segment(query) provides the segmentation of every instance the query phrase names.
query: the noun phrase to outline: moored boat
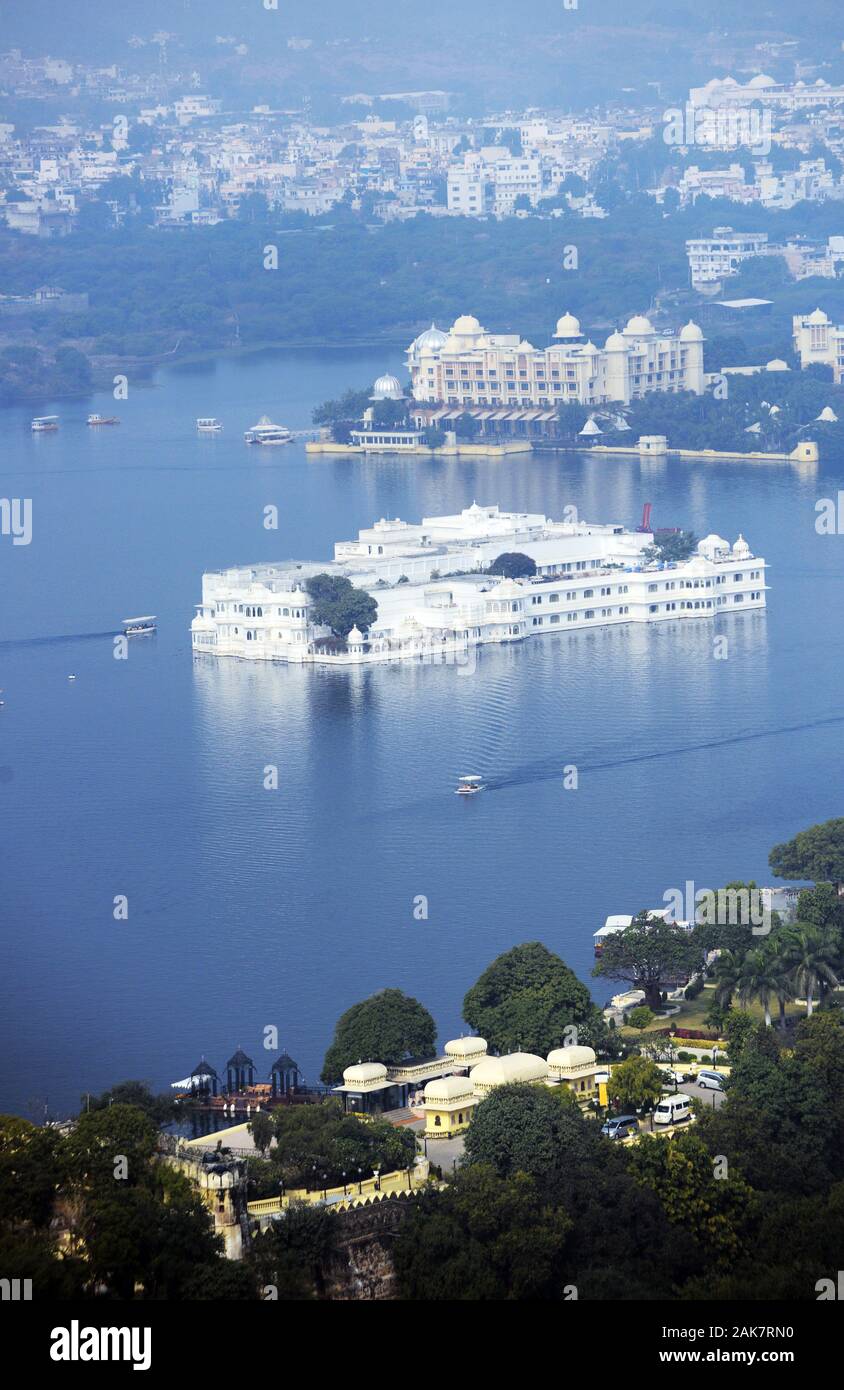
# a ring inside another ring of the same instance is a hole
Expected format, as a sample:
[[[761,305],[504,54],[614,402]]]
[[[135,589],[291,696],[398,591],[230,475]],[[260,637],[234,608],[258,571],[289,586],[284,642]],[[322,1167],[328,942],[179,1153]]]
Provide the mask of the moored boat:
[[[273,423],[265,414],[259,420],[255,426],[245,431],[244,436],[245,442],[249,444],[278,445],[291,442],[292,438],[291,431],[286,427]]]
[[[222,423],[214,417],[198,417],[196,420],[196,427],[198,432],[207,433],[212,433],[221,432],[223,428]]]
[[[58,430],[58,421],[59,417],[55,415],[32,418],[30,431],[35,432],[54,432]]]
[[[92,412],[87,418],[87,426],[99,426],[116,425],[120,423],[119,417],[106,417]]]

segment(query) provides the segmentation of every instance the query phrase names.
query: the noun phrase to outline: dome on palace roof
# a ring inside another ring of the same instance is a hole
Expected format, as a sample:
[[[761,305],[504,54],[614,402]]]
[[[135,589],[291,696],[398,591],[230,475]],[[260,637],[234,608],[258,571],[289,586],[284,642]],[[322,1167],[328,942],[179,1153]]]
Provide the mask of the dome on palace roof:
[[[747,85],[751,88],[757,89],[773,87],[777,85],[774,79],[768,75],[764,74],[759,74],[751,79]]]
[[[347,635],[347,643],[351,645],[358,645],[364,642],[364,635],[355,624]]]
[[[226,1063],[226,1068],[247,1067],[254,1067],[254,1062],[250,1059],[240,1046]]]
[[[679,337],[681,341],[703,341],[703,333],[699,325],[691,320],[681,329]]]
[[[827,314],[823,310],[818,307],[808,315],[807,322],[814,325],[826,324],[829,322]]]
[[[752,553],[747,542],[741,533],[732,547],[732,556],[738,559],[745,559],[752,558]]]
[[[528,1053],[515,1053],[502,1057],[486,1057],[471,1070],[470,1077],[472,1085],[494,1086],[544,1080],[548,1073],[548,1063],[542,1058]]]
[[[523,592],[523,588],[513,578],[504,578],[501,582],[494,587],[490,592],[497,598],[517,598],[522,596]]]
[[[643,315],[634,315],[629,321],[623,331],[625,336],[646,335],[653,334],[655,330],[649,318]]]
[[[626,349],[626,344],[623,335],[616,329],[608,338],[605,345],[605,350],[610,351]]]
[[[558,319],[554,335],[555,338],[568,338],[581,336],[581,326],[579,321],[575,316],[567,312]]]
[[[579,432],[579,436],[596,436],[604,433],[593,417],[589,417],[583,427]]]
[[[451,330],[451,334],[461,336],[467,335],[471,336],[480,334],[483,331],[478,319],[471,315],[461,315],[456,320]]]
[[[730,544],[725,538],[721,537],[714,533],[711,533],[699,541],[697,548],[698,553],[710,559],[717,554],[726,554],[730,553]]]
[[[385,373],[376,380],[373,386],[372,400],[403,400],[403,394],[400,382],[393,374]]]
[[[432,322],[431,327],[420,334],[415,341],[414,346],[418,351],[434,352],[440,350],[447,340],[447,334],[441,330]]]
[[[838,416],[830,406],[825,406],[816,419],[817,421],[826,422],[837,422],[839,418]]]
[[[468,1036],[446,1042],[444,1049],[445,1054],[455,1060],[479,1058],[482,1054],[486,1053],[488,1044],[486,1040],[477,1036]]]
[[[564,1068],[592,1064],[596,1062],[596,1052],[588,1046],[573,1045],[552,1050],[548,1055],[548,1066]]]
[[[349,1085],[368,1083],[387,1080],[387,1067],[380,1063],[368,1062],[370,1063],[359,1063],[346,1068],[343,1073],[344,1084]]]
[[[776,372],[789,371],[790,369],[784,359],[774,359],[769,360],[764,369],[769,372]]]
[[[426,1103],[460,1100],[471,1098],[473,1089],[471,1080],[467,1077],[447,1076],[427,1082],[424,1088],[424,1098]]]

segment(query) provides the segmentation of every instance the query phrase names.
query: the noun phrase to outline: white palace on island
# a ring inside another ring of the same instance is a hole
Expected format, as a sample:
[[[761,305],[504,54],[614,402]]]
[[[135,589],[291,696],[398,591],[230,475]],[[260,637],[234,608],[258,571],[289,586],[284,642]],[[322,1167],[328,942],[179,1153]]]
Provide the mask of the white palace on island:
[[[510,643],[565,629],[707,617],[765,607],[765,560],[755,557],[741,535],[734,544],[716,535],[707,535],[689,561],[668,565],[650,562],[643,552],[654,542],[651,534],[626,530],[622,525],[549,520],[542,514],[507,512],[474,503],[457,515],[424,518],[419,524],[383,519],[359,533],[357,540],[336,543],[334,562],[259,564],[203,574],[201,603],[192,624],[192,646],[198,652],[255,660],[348,665],[383,661],[443,658],[485,644]],[[307,580],[318,572],[342,576],[377,599],[378,613],[367,634],[354,627],[343,644],[313,620]],[[537,573],[528,579],[501,579],[484,572],[500,554],[516,551],[533,559]]]
[[[433,325],[415,339],[406,353],[415,402],[501,406],[556,406],[567,401],[593,406],[612,401],[625,404],[652,391],[704,393],[704,338],[701,328],[691,320],[678,333],[657,331],[647,316],[635,315],[621,331],[613,331],[602,348],[584,339],[578,319],[567,312],[557,321],[553,345],[539,350],[516,334],[489,334],[474,316],[461,315],[447,333]]]

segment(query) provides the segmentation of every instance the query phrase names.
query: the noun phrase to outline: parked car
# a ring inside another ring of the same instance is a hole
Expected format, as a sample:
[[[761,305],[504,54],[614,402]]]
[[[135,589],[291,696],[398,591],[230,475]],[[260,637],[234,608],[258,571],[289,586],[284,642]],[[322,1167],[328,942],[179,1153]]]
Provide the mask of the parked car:
[[[723,1091],[725,1088],[723,1075],[715,1071],[707,1069],[703,1069],[698,1072],[695,1079],[698,1085],[703,1089],[709,1089]]]
[[[639,1132],[639,1121],[637,1117],[628,1115],[612,1117],[601,1126],[601,1133],[613,1139],[620,1139]]]
[[[690,1119],[691,1110],[689,1097],[684,1094],[678,1094],[671,1096],[663,1096],[655,1108],[653,1116],[654,1125],[665,1125],[682,1123]]]

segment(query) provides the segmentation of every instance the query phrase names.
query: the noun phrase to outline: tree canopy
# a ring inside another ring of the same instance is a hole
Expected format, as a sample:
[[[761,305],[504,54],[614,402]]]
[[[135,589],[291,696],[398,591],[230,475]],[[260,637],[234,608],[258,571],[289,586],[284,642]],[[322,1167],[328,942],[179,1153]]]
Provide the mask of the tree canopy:
[[[787,880],[809,879],[815,882],[833,882],[841,892],[844,887],[844,818],[837,818],[810,827],[794,836],[790,841],[774,846],[769,855],[769,865],[776,875]]]
[[[536,570],[536,563],[532,558],[520,552],[504,552],[495,558],[488,567],[488,573],[503,576],[509,578],[518,578],[535,576]]]
[[[321,573],[313,576],[307,580],[307,589],[314,602],[311,609],[311,619],[316,624],[328,626],[336,637],[345,639],[353,627],[357,626],[365,634],[376,618],[378,606],[376,600],[365,591],[356,587],[345,577]]]
[[[653,1009],[659,1009],[664,981],[688,976],[700,961],[700,950],[689,933],[678,925],[650,915],[646,909],[638,913],[628,928],[606,937],[600,958],[593,970],[593,975],[628,981],[636,988],[644,991],[646,1004]]]
[[[496,958],[467,993],[463,1003],[463,1016],[472,1029],[485,1038],[493,1051],[504,1052],[522,1050],[545,1056],[552,1049],[577,1038],[586,1043],[588,1029],[596,1025],[597,1007],[593,1004],[588,988],[561,959],[540,942],[530,942],[515,947]]]
[[[377,1061],[387,1064],[396,1064],[411,1056],[424,1057],[433,1055],[435,1049],[436,1027],[432,1016],[419,1001],[392,987],[382,991],[350,1007],[341,1017],[336,1026],[334,1038],[326,1053],[322,1071],[322,1080],[328,1084],[340,1083],[344,1068],[361,1061]]]

